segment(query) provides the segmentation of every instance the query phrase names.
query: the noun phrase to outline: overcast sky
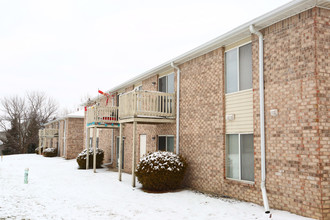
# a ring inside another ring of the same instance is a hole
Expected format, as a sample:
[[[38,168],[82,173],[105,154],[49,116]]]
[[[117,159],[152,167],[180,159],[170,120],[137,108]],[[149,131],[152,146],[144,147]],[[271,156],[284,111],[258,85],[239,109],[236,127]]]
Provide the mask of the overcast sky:
[[[57,100],[62,108],[73,109],[80,104],[83,97],[97,95],[97,89],[107,90],[127,80],[202,44],[232,29],[290,1],[287,0],[244,0],[240,1],[200,0],[135,1],[115,0],[41,0],[37,1],[27,0],[9,0],[0,2],[0,98],[16,95],[24,95],[26,91],[42,91]]]

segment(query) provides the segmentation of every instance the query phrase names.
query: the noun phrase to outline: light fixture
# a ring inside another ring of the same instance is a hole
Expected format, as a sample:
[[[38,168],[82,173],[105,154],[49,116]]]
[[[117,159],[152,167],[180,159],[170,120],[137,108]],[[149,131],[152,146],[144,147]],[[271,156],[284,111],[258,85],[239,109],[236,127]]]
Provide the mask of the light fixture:
[[[153,83],[151,84],[155,86],[156,84],[156,82],[151,82]]]

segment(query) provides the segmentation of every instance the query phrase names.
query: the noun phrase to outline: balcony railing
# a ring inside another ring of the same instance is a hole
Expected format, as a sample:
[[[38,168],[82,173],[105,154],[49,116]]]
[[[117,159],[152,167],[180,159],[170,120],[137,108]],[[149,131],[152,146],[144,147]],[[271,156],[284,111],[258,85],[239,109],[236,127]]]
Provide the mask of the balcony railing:
[[[123,94],[119,97],[120,108],[119,109],[119,118],[121,119],[133,117],[154,117],[171,118],[175,117],[175,94],[151,91],[132,91],[127,93]]]
[[[58,129],[54,129],[46,128],[44,129],[40,129],[39,132],[39,137],[58,137]]]
[[[101,125],[106,125],[111,124],[118,123],[118,107],[112,106],[94,106],[87,109],[87,126],[96,124]]]

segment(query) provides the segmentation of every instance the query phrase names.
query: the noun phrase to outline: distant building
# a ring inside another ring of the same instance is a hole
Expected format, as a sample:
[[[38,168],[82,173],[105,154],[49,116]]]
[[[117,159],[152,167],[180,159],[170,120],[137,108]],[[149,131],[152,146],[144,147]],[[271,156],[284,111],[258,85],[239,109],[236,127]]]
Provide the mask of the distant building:
[[[0,134],[0,155],[2,155],[2,152],[4,148],[4,144],[2,140],[4,140],[6,137],[6,133],[3,131],[1,131]]]
[[[55,120],[49,122],[44,125],[46,128],[39,130],[39,141],[40,141],[39,145],[45,148],[57,148],[58,152],[58,156],[64,157],[66,159],[71,159],[76,158],[79,153],[83,150],[84,142],[84,111],[82,110],[77,112],[69,114],[65,116]]]

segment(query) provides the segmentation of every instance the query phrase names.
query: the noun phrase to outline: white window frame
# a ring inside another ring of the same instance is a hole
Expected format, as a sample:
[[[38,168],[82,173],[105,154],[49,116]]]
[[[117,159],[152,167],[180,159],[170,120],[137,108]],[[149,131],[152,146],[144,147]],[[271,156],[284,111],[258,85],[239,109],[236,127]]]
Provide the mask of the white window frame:
[[[232,92],[228,93],[226,91],[225,94],[231,94],[243,91],[252,90],[252,88],[241,90],[240,89],[240,84],[239,86],[240,78],[240,71],[239,64],[240,66],[239,53],[239,48],[249,44],[251,43],[251,47],[252,45],[252,41],[251,41],[244,43],[226,51],[224,52],[226,53],[235,50],[237,50],[237,88],[238,88],[236,92]],[[228,73],[225,73],[225,91],[227,90],[226,80],[227,74]],[[226,54],[224,57],[225,70],[226,71]],[[251,54],[251,62],[253,62],[253,58]],[[252,73],[253,75],[253,72]],[[252,85],[253,87],[253,84]]]
[[[239,166],[238,164],[239,170],[239,179],[238,179],[227,177],[227,165],[226,167],[227,161],[227,152],[225,157],[226,158],[225,167],[225,171],[226,179],[242,182],[252,184],[256,183],[254,182],[256,181],[242,180],[241,177],[241,144],[240,146],[241,140],[241,135],[253,135],[253,140],[254,142],[254,137],[253,133],[247,132],[249,133],[226,133],[226,137],[228,135],[238,135],[238,146],[239,162]],[[227,148],[227,137],[225,141],[225,145]],[[255,161],[255,156],[254,159]],[[253,168],[255,171],[254,167]],[[227,151],[227,149],[225,150]],[[255,175],[255,172],[254,173]]]
[[[174,72],[167,74],[162,76],[158,78],[158,92],[159,90],[159,79],[166,77],[167,79],[165,80],[166,82],[166,93],[170,93],[168,91],[168,78],[167,78],[168,76],[173,74],[174,78],[175,77]],[[172,83],[174,83],[173,87],[174,86],[175,89],[175,82]]]
[[[165,149],[166,147],[165,151],[168,152],[172,152],[172,151],[168,151],[167,146],[167,137],[173,137],[174,139],[174,135],[158,135],[158,139],[157,142],[158,140],[157,147],[158,152],[159,150],[159,137],[166,137],[165,140]],[[173,153],[174,153],[175,147],[175,145],[173,145]]]

